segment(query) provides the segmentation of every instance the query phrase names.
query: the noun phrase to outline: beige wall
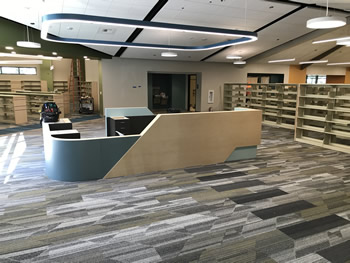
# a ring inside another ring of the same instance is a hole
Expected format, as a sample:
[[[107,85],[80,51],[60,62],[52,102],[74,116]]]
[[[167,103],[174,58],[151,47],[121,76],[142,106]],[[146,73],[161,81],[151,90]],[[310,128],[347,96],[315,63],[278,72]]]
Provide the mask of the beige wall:
[[[69,81],[70,74],[71,68],[71,59],[63,59],[59,61],[53,61],[52,63],[54,67],[53,76],[53,80],[56,81]]]
[[[306,74],[309,75],[345,75],[346,71],[346,69],[345,67],[327,66],[320,66],[315,65],[308,67],[306,70]]]
[[[40,65],[31,65],[27,64],[23,65],[16,64],[18,65],[4,65],[0,64],[0,66],[4,66],[25,67],[36,67],[37,71],[37,74],[35,75],[4,75],[0,74],[0,80],[19,80],[17,81],[26,80],[40,80]],[[11,59],[7,59],[5,60],[9,60]]]
[[[94,81],[98,82],[99,80],[99,60],[87,60],[89,61],[85,61],[85,67],[86,81]]]
[[[222,96],[223,92],[223,84],[229,82],[247,82],[247,73],[277,73],[284,74],[286,82],[289,77],[289,66],[257,64],[247,65],[241,68],[228,63],[190,62],[131,59],[112,58],[114,59],[102,59],[103,100],[105,108],[112,107],[147,107],[148,100],[147,85],[147,72],[192,73],[202,73],[201,107],[201,111],[207,111],[210,106],[215,110],[223,110]],[[208,104],[208,90],[214,90],[214,104]]]

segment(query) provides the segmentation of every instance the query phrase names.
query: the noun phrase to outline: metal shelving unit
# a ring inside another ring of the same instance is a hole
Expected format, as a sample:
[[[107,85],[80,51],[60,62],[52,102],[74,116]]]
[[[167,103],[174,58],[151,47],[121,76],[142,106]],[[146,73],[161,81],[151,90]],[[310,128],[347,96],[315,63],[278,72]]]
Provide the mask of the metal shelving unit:
[[[263,84],[233,83],[228,83],[224,85],[224,110],[232,110],[236,107],[247,107],[262,110],[263,123],[271,125],[290,129],[294,129],[294,123],[296,111],[297,96],[298,84]]]
[[[307,143],[331,149],[350,153],[350,85],[339,84],[323,85],[308,85],[300,85],[298,100],[297,121],[295,136],[296,141]]]

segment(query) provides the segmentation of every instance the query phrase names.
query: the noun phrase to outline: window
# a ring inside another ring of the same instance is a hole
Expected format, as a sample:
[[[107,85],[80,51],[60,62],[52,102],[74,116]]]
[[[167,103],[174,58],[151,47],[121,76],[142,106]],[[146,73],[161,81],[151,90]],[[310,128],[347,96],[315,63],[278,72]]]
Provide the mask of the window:
[[[36,75],[36,68],[34,67],[23,67],[19,68],[20,71],[20,75]]]
[[[326,84],[326,75],[307,75],[306,79],[306,83],[309,84]]]
[[[0,68],[0,74],[13,75],[36,75],[37,73],[37,71],[35,67],[11,67],[3,66],[1,67]]]
[[[19,68],[17,67],[2,67],[1,73],[4,74],[14,74],[18,75],[19,73]]]

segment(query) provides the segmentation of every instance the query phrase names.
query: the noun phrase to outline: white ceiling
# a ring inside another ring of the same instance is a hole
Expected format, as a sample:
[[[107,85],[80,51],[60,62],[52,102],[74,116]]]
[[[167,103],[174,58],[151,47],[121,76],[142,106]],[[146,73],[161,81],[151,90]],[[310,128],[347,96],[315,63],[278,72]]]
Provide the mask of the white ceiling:
[[[297,8],[299,3],[326,6],[326,0],[293,0],[294,4],[276,1],[254,0],[169,0],[161,10],[155,16],[152,21],[243,30],[254,31],[290,12]],[[0,15],[8,19],[40,29],[41,25],[41,16],[50,13],[71,13],[123,18],[142,20],[159,0],[21,0],[10,0],[0,10]],[[221,62],[227,62],[226,55],[233,54],[239,54],[245,59],[253,57],[263,52],[287,43],[312,31],[305,26],[308,19],[325,15],[325,8],[304,8],[258,32],[258,41],[231,47],[211,57],[206,61]],[[94,24],[63,23],[54,25],[49,32],[64,37],[73,37],[80,38],[125,41],[135,29],[126,27],[102,27]],[[148,30],[143,30],[134,42],[138,42],[187,45],[204,45],[226,40],[222,37],[185,33],[170,33],[166,31]],[[297,62],[310,59],[333,47],[335,43],[320,44],[316,47],[308,40],[285,51],[280,50],[274,54],[256,61],[260,63],[265,63],[269,60],[295,57]],[[165,59],[160,56],[161,50],[153,50],[133,48],[127,48],[122,57],[129,58]],[[329,14],[346,17],[350,15],[350,0],[329,0]],[[180,55],[173,60],[199,61],[217,50],[208,51],[188,51],[176,52]],[[337,52],[327,58],[332,62],[339,62],[350,57],[350,48],[341,48],[341,53]],[[120,47],[114,47],[87,45],[89,47],[114,56]],[[324,39],[330,36],[339,36],[350,35],[350,29],[341,29],[319,38]],[[349,13],[343,12],[335,12],[333,8],[349,10]],[[109,29],[106,34],[103,29]]]

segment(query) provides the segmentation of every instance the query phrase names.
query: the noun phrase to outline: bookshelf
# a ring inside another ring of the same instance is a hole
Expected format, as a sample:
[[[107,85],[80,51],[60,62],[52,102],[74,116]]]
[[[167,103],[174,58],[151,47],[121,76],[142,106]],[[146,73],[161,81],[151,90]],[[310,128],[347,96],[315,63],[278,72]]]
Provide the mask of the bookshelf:
[[[350,153],[350,85],[338,84],[333,84],[329,85],[300,85],[298,97],[297,119],[295,135],[295,140],[298,141],[327,148],[344,152]]]
[[[263,84],[233,83],[224,84],[224,110],[234,110],[235,107],[245,107],[262,110],[262,117],[263,123],[271,125],[290,129],[294,129],[294,125],[296,112],[297,96],[298,84]]]
[[[23,90],[30,91],[43,92],[47,92],[47,82],[45,81],[36,81],[24,80],[26,81],[21,81],[21,89]]]
[[[27,122],[26,96],[22,96],[6,94],[0,94],[0,122],[3,123],[19,124],[23,124]]]

